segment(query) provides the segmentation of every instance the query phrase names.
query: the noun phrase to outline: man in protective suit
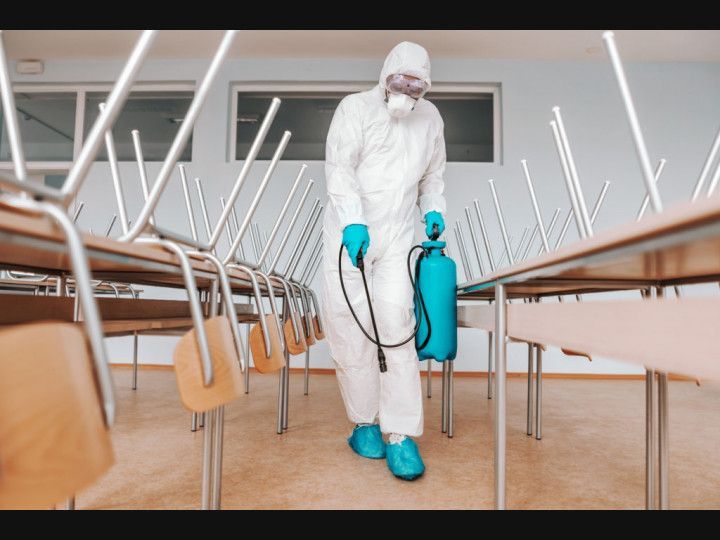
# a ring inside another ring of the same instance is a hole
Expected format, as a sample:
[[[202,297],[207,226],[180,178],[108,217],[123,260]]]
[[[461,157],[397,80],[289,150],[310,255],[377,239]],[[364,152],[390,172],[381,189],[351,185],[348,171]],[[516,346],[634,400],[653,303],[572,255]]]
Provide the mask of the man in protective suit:
[[[425,468],[413,437],[421,436],[423,429],[423,408],[418,359],[413,340],[398,348],[385,348],[387,371],[380,373],[377,346],[366,338],[352,317],[341,291],[338,264],[338,250],[342,244],[351,263],[343,265],[343,278],[350,301],[364,328],[371,333],[371,321],[361,275],[357,268],[357,255],[361,250],[381,344],[398,343],[414,331],[413,292],[407,271],[407,255],[414,241],[415,205],[419,207],[429,238],[435,224],[440,234],[444,228],[445,201],[443,196],[446,155],[442,119],[436,107],[422,97],[431,87],[429,54],[422,46],[403,41],[392,49],[384,63],[378,85],[370,90],[346,96],[336,110],[327,136],[325,169],[329,202],[324,217],[324,273],[322,287],[325,330],[348,417],[356,425],[348,441],[354,452],[369,458],[386,458],[388,466],[395,476],[410,480],[422,475]]]

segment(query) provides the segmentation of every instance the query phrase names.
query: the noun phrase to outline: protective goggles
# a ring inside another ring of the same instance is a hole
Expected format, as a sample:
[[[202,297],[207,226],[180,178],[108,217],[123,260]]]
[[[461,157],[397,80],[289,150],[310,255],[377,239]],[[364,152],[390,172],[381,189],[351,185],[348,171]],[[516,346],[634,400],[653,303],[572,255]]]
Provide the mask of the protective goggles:
[[[405,94],[415,99],[418,99],[423,96],[427,89],[427,85],[423,80],[411,78],[401,74],[395,74],[389,76],[386,80],[386,89],[392,93],[401,94]]]

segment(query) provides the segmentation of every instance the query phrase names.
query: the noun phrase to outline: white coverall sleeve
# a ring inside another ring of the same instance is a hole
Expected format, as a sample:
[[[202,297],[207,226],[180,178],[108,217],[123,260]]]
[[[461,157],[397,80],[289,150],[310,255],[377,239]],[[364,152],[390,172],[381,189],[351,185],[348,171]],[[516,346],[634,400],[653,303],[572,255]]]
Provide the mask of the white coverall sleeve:
[[[336,208],[340,223],[341,229],[351,224],[367,224],[364,218],[360,193],[360,188],[356,173],[363,142],[361,120],[352,105],[343,98],[336,110],[327,136],[325,160],[325,171],[328,196]]]
[[[444,215],[446,212],[446,202],[443,193],[445,184],[443,179],[446,163],[446,150],[444,136],[444,128],[441,120],[439,132],[436,138],[433,154],[426,170],[419,183],[418,196],[417,203],[420,210],[422,222],[425,222],[424,216],[431,211],[436,211]]]

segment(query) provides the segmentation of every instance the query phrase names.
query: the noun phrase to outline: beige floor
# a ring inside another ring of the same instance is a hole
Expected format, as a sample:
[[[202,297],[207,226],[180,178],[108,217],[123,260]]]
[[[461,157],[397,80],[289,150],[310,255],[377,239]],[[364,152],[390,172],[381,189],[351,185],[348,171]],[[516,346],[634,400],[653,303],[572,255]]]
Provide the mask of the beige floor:
[[[351,452],[345,440],[351,426],[347,423],[334,375],[312,375],[310,396],[302,396],[302,375],[291,375],[290,428],[282,437],[275,434],[276,376],[252,374],[251,392],[227,409],[222,504],[226,508],[491,508],[493,503],[492,401],[486,399],[486,379],[456,378],[456,430],[454,440],[440,434],[439,378],[434,378],[435,397],[426,401],[425,433],[419,442],[427,468],[425,476],[411,483],[392,478],[384,461],[363,459]],[[544,386],[545,407],[543,441],[525,436],[525,387],[523,379],[508,380],[508,507],[513,508],[642,508],[644,504],[644,385],[641,381],[545,379]],[[119,415],[112,433],[117,463],[99,483],[77,496],[77,508],[196,508],[199,503],[202,432],[189,432],[190,415],[180,405],[172,371],[141,370],[138,391],[129,390],[130,370],[115,369]],[[676,381],[670,383],[671,413],[671,508],[720,508],[720,466],[716,457],[720,442],[720,388]]]

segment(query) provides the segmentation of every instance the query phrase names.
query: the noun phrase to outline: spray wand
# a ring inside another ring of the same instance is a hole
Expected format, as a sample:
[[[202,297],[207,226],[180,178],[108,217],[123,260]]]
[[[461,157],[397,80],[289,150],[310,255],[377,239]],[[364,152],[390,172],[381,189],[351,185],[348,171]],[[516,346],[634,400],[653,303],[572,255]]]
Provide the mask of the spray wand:
[[[355,313],[349,300],[343,279],[342,270],[343,247],[341,244],[339,252],[338,264],[340,283],[342,291],[351,314],[367,339],[377,346],[379,368],[381,373],[387,372],[386,358],[382,347],[393,348],[402,346],[414,339],[420,327],[421,319],[424,315],[428,331],[425,341],[416,349],[423,349],[427,344],[431,335],[431,326],[429,317],[422,294],[418,286],[421,260],[427,254],[425,249],[419,245],[413,246],[408,253],[407,262],[408,275],[412,285],[418,308],[415,328],[408,338],[398,343],[392,344],[382,344],[379,337],[365,272],[363,253],[361,248],[356,255],[357,267],[360,271],[368,304],[374,335],[374,339],[368,334]],[[415,280],[411,268],[411,261],[412,253],[417,249],[422,251],[416,261],[415,268]],[[434,224],[431,240],[436,240],[439,236],[438,224]]]

